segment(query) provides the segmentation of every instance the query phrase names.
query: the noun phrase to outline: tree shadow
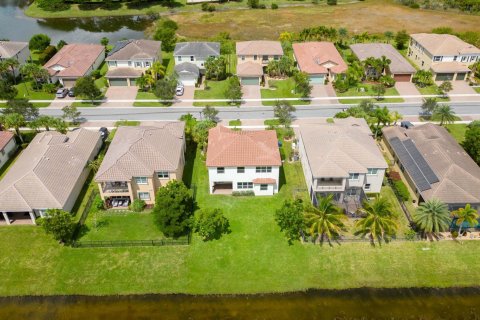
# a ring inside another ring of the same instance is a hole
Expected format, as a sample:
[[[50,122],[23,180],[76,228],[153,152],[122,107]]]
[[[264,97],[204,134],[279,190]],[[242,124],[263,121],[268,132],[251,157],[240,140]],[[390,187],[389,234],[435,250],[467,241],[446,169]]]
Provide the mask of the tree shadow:
[[[283,165],[279,168],[279,192],[283,186],[286,186],[286,178],[285,171]]]
[[[185,163],[183,175],[183,181],[188,188],[191,188],[193,179],[194,166],[197,154],[196,149],[197,151],[197,146],[195,143],[191,142],[187,144],[187,149],[185,157]]]

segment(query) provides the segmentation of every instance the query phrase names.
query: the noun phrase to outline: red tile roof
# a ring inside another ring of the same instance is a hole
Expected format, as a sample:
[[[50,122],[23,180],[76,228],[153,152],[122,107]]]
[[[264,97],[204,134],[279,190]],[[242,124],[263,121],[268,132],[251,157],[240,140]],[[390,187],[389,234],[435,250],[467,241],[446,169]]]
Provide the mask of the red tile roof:
[[[305,43],[294,43],[293,48],[294,54],[300,70],[309,74],[327,74],[329,68],[332,73],[338,74],[346,72],[347,68],[347,65],[335,47],[333,43],[327,42],[307,42]]]
[[[210,167],[225,166],[223,167],[246,166],[281,166],[281,161],[276,133],[274,130],[258,131],[234,131],[222,126],[218,126],[209,130],[208,145],[206,165]]]
[[[67,44],[49,60],[43,67],[46,68],[50,75],[62,77],[83,77],[95,63],[96,59],[104,52],[104,48],[102,45],[90,44]],[[53,68],[60,65],[63,69],[58,71]]]
[[[252,182],[255,184],[276,184],[276,180],[271,178],[257,178],[252,180]]]
[[[14,135],[14,134],[8,131],[0,131],[0,150],[3,150],[12,139],[13,139]]]

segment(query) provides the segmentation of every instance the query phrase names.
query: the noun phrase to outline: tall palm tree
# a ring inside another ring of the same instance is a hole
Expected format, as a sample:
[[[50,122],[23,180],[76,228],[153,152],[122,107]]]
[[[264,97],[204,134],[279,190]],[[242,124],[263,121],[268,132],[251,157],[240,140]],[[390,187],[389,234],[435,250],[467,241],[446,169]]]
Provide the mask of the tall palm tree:
[[[438,107],[437,107],[433,115],[436,118],[440,118],[440,126],[443,126],[444,124],[453,123],[457,118],[454,111],[452,110],[450,106],[446,105],[442,105]]]
[[[358,211],[365,216],[363,217],[355,223],[355,235],[360,235],[364,237],[368,235],[373,246],[375,243],[375,239],[380,245],[382,240],[388,242],[391,236],[395,235],[398,226],[394,218],[392,204],[384,197],[378,196],[374,201],[363,201],[363,207]]]
[[[470,204],[466,204],[465,208],[459,208],[458,210],[454,211],[451,213],[452,217],[456,218],[456,225],[459,226],[459,232],[457,233],[461,234],[461,232],[462,226],[464,222],[467,222],[470,227],[476,227],[478,224],[478,220],[479,216],[477,212],[478,211],[473,208],[472,208]]]
[[[68,130],[68,124],[62,119],[58,118],[54,118],[53,122],[52,123],[52,127],[57,131],[63,134],[65,134]]]
[[[151,73],[153,78],[156,80],[157,80],[165,75],[166,69],[164,65],[159,61],[157,61],[153,63],[149,70],[150,70]]]
[[[42,127],[44,127],[46,131],[50,131],[50,127],[54,127],[56,120],[54,117],[49,116],[45,115],[42,115],[37,118],[34,121],[38,123],[39,128]]]
[[[3,120],[4,124],[4,127],[8,129],[14,129],[17,136],[20,140],[23,145],[24,141],[19,128],[25,125],[25,119],[22,114],[15,113],[11,113],[6,115],[5,115]]]
[[[370,119],[376,122],[375,129],[375,137],[376,139],[381,129],[380,127],[383,123],[383,125],[387,125],[391,120],[391,116],[389,111],[387,107],[385,105],[383,108],[377,107],[373,110],[372,115],[372,117],[374,118]]]
[[[437,237],[438,233],[447,230],[450,225],[451,220],[449,214],[448,208],[446,204],[437,199],[433,198],[419,205],[419,206],[413,216],[414,221],[417,225],[429,238]]]
[[[2,63],[8,68],[9,68],[13,76],[14,83],[16,86],[16,76],[15,69],[20,66],[20,64],[17,59],[12,58],[11,58],[4,60]]]
[[[398,111],[394,111],[390,113],[391,121],[395,122],[394,123],[393,125],[396,125],[398,121],[403,119],[403,117]]]
[[[317,208],[312,206],[306,207],[304,214],[305,222],[312,237],[315,237],[315,242],[320,240],[322,244],[324,237],[329,241],[339,236],[342,231],[345,231],[345,224],[342,222],[347,219],[339,207],[333,203],[333,195],[329,195],[326,197],[319,199],[319,203]]]
[[[386,57],[387,56],[382,55],[380,59],[380,64],[382,68],[382,73],[387,71],[389,68],[390,63],[391,65],[391,60]]]
[[[100,155],[95,159],[89,162],[87,166],[87,167],[95,173],[99,170],[100,167],[103,160],[103,156]]]

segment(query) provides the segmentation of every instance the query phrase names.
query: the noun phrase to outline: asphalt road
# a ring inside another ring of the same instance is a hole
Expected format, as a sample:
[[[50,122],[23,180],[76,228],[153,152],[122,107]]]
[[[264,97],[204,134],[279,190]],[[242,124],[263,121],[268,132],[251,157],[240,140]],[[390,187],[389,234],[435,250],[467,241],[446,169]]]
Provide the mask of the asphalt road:
[[[81,113],[81,117],[85,121],[134,120],[146,121],[161,120],[176,120],[183,114],[190,113],[201,120],[201,112],[202,108],[198,107],[110,107],[97,107],[95,108],[78,108]],[[250,107],[220,107],[216,108],[219,112],[218,117],[223,120],[240,119],[268,119],[273,118],[273,108],[264,106]],[[296,106],[297,110],[294,115],[298,118],[331,117],[349,106],[343,104],[319,105],[314,105]],[[458,102],[449,104],[457,115],[480,115],[480,102]],[[397,111],[405,116],[415,116],[419,114],[420,110],[420,103],[397,103],[395,104],[381,104],[387,106],[392,111]],[[53,109],[45,108],[40,111],[41,114],[53,116],[61,116],[63,112],[59,109]]]

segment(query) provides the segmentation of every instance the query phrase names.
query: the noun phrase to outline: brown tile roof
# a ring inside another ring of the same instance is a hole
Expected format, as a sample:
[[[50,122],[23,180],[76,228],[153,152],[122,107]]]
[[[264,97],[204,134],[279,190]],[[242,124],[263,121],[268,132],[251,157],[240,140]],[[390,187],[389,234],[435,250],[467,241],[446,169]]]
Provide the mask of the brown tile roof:
[[[96,146],[100,139],[100,132],[83,129],[78,129],[65,135],[52,131],[39,133],[21,154],[5,176],[0,182],[0,211],[14,212],[29,211],[33,209],[61,208],[67,210],[72,210],[66,207],[75,189],[75,185],[82,176],[89,159],[94,152]]]
[[[206,166],[210,167],[251,166],[281,166],[281,161],[276,133],[274,130],[258,131],[234,131],[220,125],[209,130]]]
[[[256,178],[251,181],[255,184],[276,184],[276,180],[271,178]]]
[[[52,76],[65,77],[81,77],[88,73],[89,69],[93,66],[97,58],[102,54],[104,54],[104,48],[102,45],[90,44],[67,44],[49,60],[44,66]],[[65,69],[59,71],[53,70],[57,64]]]
[[[143,71],[141,70],[125,67],[119,67],[121,68],[117,68],[109,69],[104,77],[109,78],[123,78],[127,77],[132,78],[136,78],[140,77],[143,73]]]
[[[453,35],[447,34],[436,34],[420,33],[418,34],[412,34],[411,37],[433,55],[450,55],[469,54],[473,53],[480,54],[480,49],[464,41]]]
[[[432,184],[431,188],[420,193],[425,200],[436,198],[448,204],[453,204],[480,203],[480,167],[473,161],[459,144],[455,140],[445,128],[429,123],[417,126],[407,130],[398,126],[382,128],[384,135],[388,140],[397,137],[401,140],[411,139],[417,148],[440,181]]]
[[[105,60],[110,61],[122,60],[122,61],[134,59],[153,59],[158,58],[161,52],[161,41],[145,40],[141,39],[139,40],[126,40],[118,41],[115,46],[109,54]]]
[[[236,42],[236,52],[237,56],[240,55],[279,55],[279,56],[283,55],[283,49],[280,42],[276,41],[256,40],[258,41],[252,41]]]
[[[157,171],[168,171],[172,172],[177,170],[184,151],[184,122],[166,122],[153,126],[123,127],[119,127],[94,180],[98,182],[111,181],[130,181],[133,177],[146,176],[151,176]]]
[[[12,139],[14,138],[14,134],[12,132],[6,131],[0,131],[0,150],[3,150]]]
[[[300,70],[309,74],[327,74],[329,68],[332,73],[338,74],[346,72],[347,66],[339,53],[333,44],[329,42],[308,42],[304,43],[294,43],[293,46],[294,55]]]
[[[435,73],[450,72],[468,72],[472,71],[468,68],[468,66],[460,62],[456,61],[453,61],[449,62],[444,62],[432,63],[431,68]]]
[[[413,74],[416,70],[392,45],[383,43],[360,43],[350,45],[352,52],[356,55],[359,60],[363,61],[370,57],[379,58],[384,56],[390,60],[391,62],[389,66],[391,73],[396,74]]]
[[[249,61],[250,62],[239,63],[237,66],[237,75],[240,77],[259,77],[263,75],[263,70],[262,66],[258,63],[256,63]]]
[[[0,58],[5,59],[13,57],[25,48],[29,46],[27,42],[4,41],[0,41]]]

